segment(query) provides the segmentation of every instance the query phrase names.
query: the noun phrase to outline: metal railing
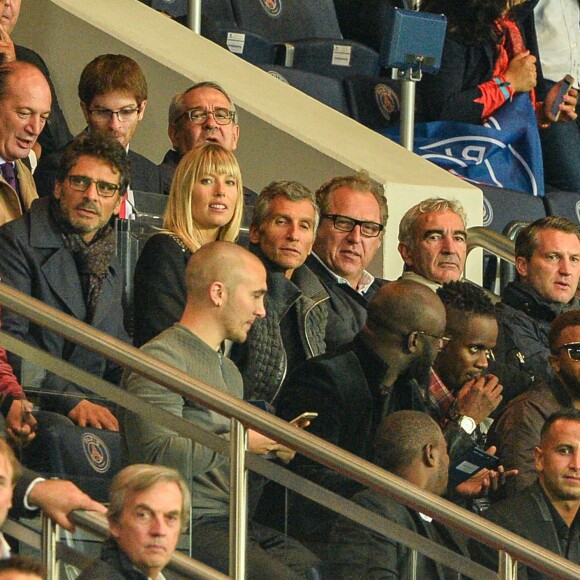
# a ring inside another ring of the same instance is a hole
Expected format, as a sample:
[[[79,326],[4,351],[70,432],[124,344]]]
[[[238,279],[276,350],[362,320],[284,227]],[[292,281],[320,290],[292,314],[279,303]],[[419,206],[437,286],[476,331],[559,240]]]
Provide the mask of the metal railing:
[[[247,428],[254,429],[294,449],[298,452],[328,467],[435,519],[465,535],[500,550],[500,579],[513,578],[514,558],[555,578],[571,579],[580,577],[580,567],[476,515],[410,484],[370,463],[302,430],[291,427],[285,422],[170,367],[130,346],[11,288],[0,283],[0,303],[18,314],[102,355],[184,397],[230,418],[232,423],[230,444],[222,438],[206,432],[187,421],[157,408],[90,374],[1,332],[0,345],[24,358],[32,358],[34,362],[132,411],[164,424],[179,434],[193,439],[221,453],[232,453],[230,497],[233,546],[231,576],[243,579],[246,534],[244,509],[247,490],[245,466],[313,500],[417,551],[466,575],[480,579],[498,577],[495,573],[421,536],[399,527],[337,495],[247,451],[246,446]]]

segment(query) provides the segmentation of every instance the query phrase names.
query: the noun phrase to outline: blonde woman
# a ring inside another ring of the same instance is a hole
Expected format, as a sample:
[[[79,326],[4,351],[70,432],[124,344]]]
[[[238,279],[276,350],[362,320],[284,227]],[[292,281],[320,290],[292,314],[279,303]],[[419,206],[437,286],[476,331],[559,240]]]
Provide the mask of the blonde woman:
[[[164,229],[151,237],[144,246],[136,266],[134,281],[134,344],[139,347],[179,320],[185,306],[186,292],[184,273],[189,257],[204,244],[217,240],[235,241],[238,237],[243,211],[243,190],[240,170],[234,155],[216,144],[210,143],[195,148],[184,156],[177,167],[171,188],[164,218]]]

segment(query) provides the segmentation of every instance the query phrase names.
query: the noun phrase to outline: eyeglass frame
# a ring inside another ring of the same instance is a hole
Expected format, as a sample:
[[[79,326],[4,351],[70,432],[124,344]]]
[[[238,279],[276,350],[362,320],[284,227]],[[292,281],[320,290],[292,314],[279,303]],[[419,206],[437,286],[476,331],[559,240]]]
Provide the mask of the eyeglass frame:
[[[83,192],[83,193],[87,191],[91,184],[95,184],[96,189],[99,196],[106,198],[111,198],[115,196],[115,194],[121,190],[121,184],[115,184],[102,180],[95,180],[87,176],[83,175],[73,174],[75,175],[67,175],[66,178],[70,186],[74,191]],[[75,178],[82,178],[85,182],[89,181],[84,189],[80,189],[74,185],[71,180]],[[100,189],[100,184],[106,184],[109,186],[114,186],[115,190],[110,194],[103,194]]]
[[[438,340],[440,347],[439,345],[440,350],[445,349],[448,345],[452,338],[451,336],[441,335],[436,335],[425,331],[419,330],[415,330],[416,333],[434,338]]]
[[[379,237],[381,233],[384,229],[384,225],[376,222],[365,220],[359,220],[346,216],[339,214],[327,214],[329,213],[323,215],[320,217],[330,219],[333,223],[333,227],[337,230],[345,233],[349,233],[353,231],[356,226],[360,227],[362,237],[373,238]],[[349,221],[353,223],[353,227],[349,230],[341,229],[337,227],[336,222],[336,218],[341,218]],[[378,232],[374,235],[368,235],[363,232],[363,225],[370,224],[379,227]]]
[[[172,124],[177,124],[183,117],[187,116],[190,122],[196,125],[203,125],[206,121],[209,115],[211,114],[218,125],[223,126],[227,126],[235,120],[236,114],[236,110],[231,110],[224,107],[218,107],[217,109],[207,110],[199,107],[197,108],[193,108],[186,111],[181,114],[174,120]],[[216,118],[215,111],[227,111],[229,116],[227,122],[222,123]],[[197,122],[191,118],[191,114],[195,111],[204,111],[204,116],[201,122]]]
[[[126,123],[131,121],[131,118],[125,120],[120,117],[121,113],[133,115],[134,114],[138,115],[142,109],[142,105],[139,105],[135,108],[123,107],[117,110],[113,110],[104,108],[99,108],[87,109],[90,115],[100,114],[101,115],[107,115],[109,123],[116,114],[117,120],[121,123]]]
[[[571,342],[573,343],[569,343],[559,346],[553,354],[559,354],[562,350],[566,349],[568,356],[572,361],[576,362],[580,362],[580,358],[577,359],[573,358],[570,352],[571,350],[576,349],[580,352],[580,342]]]

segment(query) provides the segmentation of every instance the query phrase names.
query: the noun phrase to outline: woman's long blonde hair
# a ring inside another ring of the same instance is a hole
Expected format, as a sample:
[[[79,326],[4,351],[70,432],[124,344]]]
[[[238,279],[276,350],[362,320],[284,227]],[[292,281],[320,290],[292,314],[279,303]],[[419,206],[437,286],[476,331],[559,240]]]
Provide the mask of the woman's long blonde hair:
[[[164,232],[177,235],[190,251],[194,252],[201,247],[203,243],[198,225],[194,220],[191,212],[193,191],[198,178],[202,175],[212,174],[221,175],[232,175],[236,180],[238,194],[233,216],[229,223],[219,228],[217,240],[233,241],[237,239],[242,219],[243,207],[243,190],[241,172],[235,156],[220,145],[212,143],[208,143],[194,148],[183,156],[177,168],[173,179],[164,218]]]

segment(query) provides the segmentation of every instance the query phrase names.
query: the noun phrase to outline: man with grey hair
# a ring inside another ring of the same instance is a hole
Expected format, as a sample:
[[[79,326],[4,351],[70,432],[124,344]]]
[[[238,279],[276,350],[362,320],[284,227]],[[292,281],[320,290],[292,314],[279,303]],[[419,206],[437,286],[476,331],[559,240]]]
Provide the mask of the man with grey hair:
[[[292,181],[271,182],[260,194],[255,206],[250,231],[251,250],[264,262],[268,275],[268,292],[266,298],[266,317],[253,325],[245,344],[233,347],[232,358],[240,370],[244,379],[245,398],[264,400],[272,405],[286,376],[302,362],[324,352],[326,348],[325,335],[340,336],[340,330],[329,328],[328,294],[319,280],[304,263],[311,252],[319,221],[319,211],[313,194],[300,183]]]
[[[220,144],[230,152],[236,149],[239,136],[239,128],[235,106],[226,91],[219,84],[209,81],[202,81],[175,95],[170,103],[168,119],[168,135],[174,148],[167,152],[159,167],[161,174],[163,193],[168,195],[176,168],[183,155],[198,145],[211,142]]]
[[[335,177],[322,184],[315,194],[321,213],[321,220],[313,246],[313,252],[305,263],[318,277],[329,294],[329,308],[342,319],[348,332],[336,339],[344,343],[349,342],[362,328],[366,320],[368,304],[385,280],[374,277],[367,269],[381,245],[388,217],[387,201],[382,190],[373,183],[365,171],[360,171],[352,175]]]
[[[141,464],[134,464],[120,471],[113,480],[110,491],[110,505],[107,513],[110,537],[102,546],[100,559],[83,571],[79,578],[89,580],[110,580],[130,578],[134,580],[163,580],[162,570],[170,560],[176,548],[180,534],[186,527],[189,519],[191,499],[187,484],[176,470],[166,467]]]
[[[413,280],[431,287],[435,291],[446,282],[458,280],[462,277],[466,259],[466,213],[458,201],[439,198],[429,198],[410,208],[402,218],[399,228],[399,241],[398,250],[405,263],[403,275],[404,279]]]

